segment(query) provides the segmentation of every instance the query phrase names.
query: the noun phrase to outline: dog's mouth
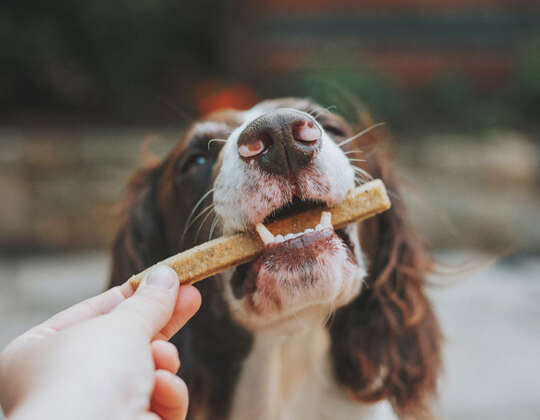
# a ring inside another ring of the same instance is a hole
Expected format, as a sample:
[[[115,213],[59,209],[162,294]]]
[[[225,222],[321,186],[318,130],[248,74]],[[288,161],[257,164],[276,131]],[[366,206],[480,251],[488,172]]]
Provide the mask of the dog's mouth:
[[[299,232],[290,232],[284,235],[280,234],[274,236],[266,227],[263,223],[257,224],[256,231],[263,242],[265,246],[263,254],[261,258],[264,260],[271,260],[274,264],[279,263],[293,268],[299,266],[309,265],[311,261],[332,248],[332,240],[339,238],[351,253],[353,252],[352,243],[345,229],[344,228],[335,230],[332,224],[331,217],[331,213],[327,211],[321,211],[321,217],[319,223],[312,227]],[[320,204],[314,202],[306,203],[299,208],[288,207],[284,210],[280,210],[274,214],[264,220],[274,221],[310,209],[320,207]]]
[[[272,212],[266,217],[262,223],[258,223],[255,228],[261,239],[265,245],[265,252],[275,250],[286,249],[291,252],[291,258],[298,260],[303,258],[293,254],[295,250],[301,251],[312,246],[319,241],[324,239],[330,233],[334,233],[341,238],[347,247],[352,251],[352,244],[349,237],[344,228],[335,231],[331,220],[331,212],[323,211],[328,204],[321,200],[301,199],[294,195],[292,200]],[[289,232],[284,235],[280,234],[274,236],[265,226],[269,224],[312,209],[321,209],[321,217],[318,224],[301,232]]]
[[[328,204],[321,200],[302,199],[294,195],[293,199],[279,208],[273,211],[264,219],[263,224],[266,225],[274,221],[283,219],[305,211],[317,208],[322,208]]]
[[[266,216],[263,222],[256,225],[255,229],[264,244],[264,251],[256,260],[237,267],[232,280],[233,292],[237,298],[274,287],[290,286],[294,288],[316,286],[318,274],[323,266],[332,264],[332,258],[344,250],[350,263],[356,264],[352,242],[347,232],[346,228],[334,229],[331,218],[331,213],[323,210],[326,205],[325,201],[300,199],[295,197],[289,202]],[[274,235],[265,226],[271,223],[305,211],[321,208],[321,217],[319,223],[300,232],[289,232],[285,234]]]

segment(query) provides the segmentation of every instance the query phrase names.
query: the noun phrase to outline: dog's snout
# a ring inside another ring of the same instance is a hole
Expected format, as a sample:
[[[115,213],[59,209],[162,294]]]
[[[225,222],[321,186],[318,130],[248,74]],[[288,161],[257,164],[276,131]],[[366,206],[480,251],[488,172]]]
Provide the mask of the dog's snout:
[[[243,130],[238,139],[238,153],[244,159],[254,159],[261,169],[269,173],[285,176],[295,175],[310,163],[316,152],[320,149],[322,132],[313,118],[303,113],[292,109],[281,109],[263,115],[253,121]]]

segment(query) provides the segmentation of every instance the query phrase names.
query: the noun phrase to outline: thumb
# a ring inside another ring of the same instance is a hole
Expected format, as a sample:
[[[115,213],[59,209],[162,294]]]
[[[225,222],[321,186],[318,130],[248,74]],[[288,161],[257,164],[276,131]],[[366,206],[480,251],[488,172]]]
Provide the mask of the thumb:
[[[155,335],[167,324],[173,313],[177,298],[179,286],[179,281],[176,272],[166,265],[160,265],[155,268],[143,279],[134,295],[122,302],[109,314],[111,318],[127,327],[139,329],[141,333],[150,339]]]

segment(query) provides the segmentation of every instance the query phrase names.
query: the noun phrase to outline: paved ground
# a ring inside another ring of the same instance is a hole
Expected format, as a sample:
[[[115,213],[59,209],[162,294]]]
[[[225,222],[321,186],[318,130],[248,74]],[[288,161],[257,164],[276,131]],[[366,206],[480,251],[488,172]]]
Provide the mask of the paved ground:
[[[540,312],[540,258],[521,257],[509,259],[460,276],[456,284],[449,288],[434,287],[430,290],[446,336],[445,375],[442,385],[441,418],[449,420],[536,420],[540,419]],[[0,348],[14,336],[59,310],[104,288],[108,269],[107,256],[102,253],[85,253],[81,254],[28,258],[13,260],[0,259]],[[442,254],[447,261],[463,261],[471,258],[471,254]],[[439,281],[456,280],[455,276],[435,279]],[[478,255],[472,255],[472,259],[479,260]]]

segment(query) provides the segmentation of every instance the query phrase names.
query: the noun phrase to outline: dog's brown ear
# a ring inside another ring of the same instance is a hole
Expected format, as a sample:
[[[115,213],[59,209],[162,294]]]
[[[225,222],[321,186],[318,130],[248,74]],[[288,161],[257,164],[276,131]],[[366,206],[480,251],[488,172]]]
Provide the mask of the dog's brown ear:
[[[349,390],[352,397],[359,401],[370,402],[386,398],[390,401],[400,418],[422,419],[431,417],[430,406],[436,391],[436,384],[441,362],[439,345],[441,336],[437,321],[423,290],[424,278],[431,265],[422,241],[409,223],[403,201],[399,198],[396,179],[380,152],[373,152],[365,168],[375,178],[382,178],[392,195],[392,209],[362,223],[360,237],[362,248],[367,258],[368,276],[360,294],[353,302],[337,311],[330,327],[333,363],[337,379]]]
[[[164,237],[162,220],[160,214],[158,204],[158,185],[163,166],[159,163],[139,170],[131,178],[127,187],[127,192],[122,205],[122,219],[120,227],[113,242],[112,251],[112,267],[110,281],[110,287],[124,283],[132,275],[159,261],[167,256],[166,241]]]

